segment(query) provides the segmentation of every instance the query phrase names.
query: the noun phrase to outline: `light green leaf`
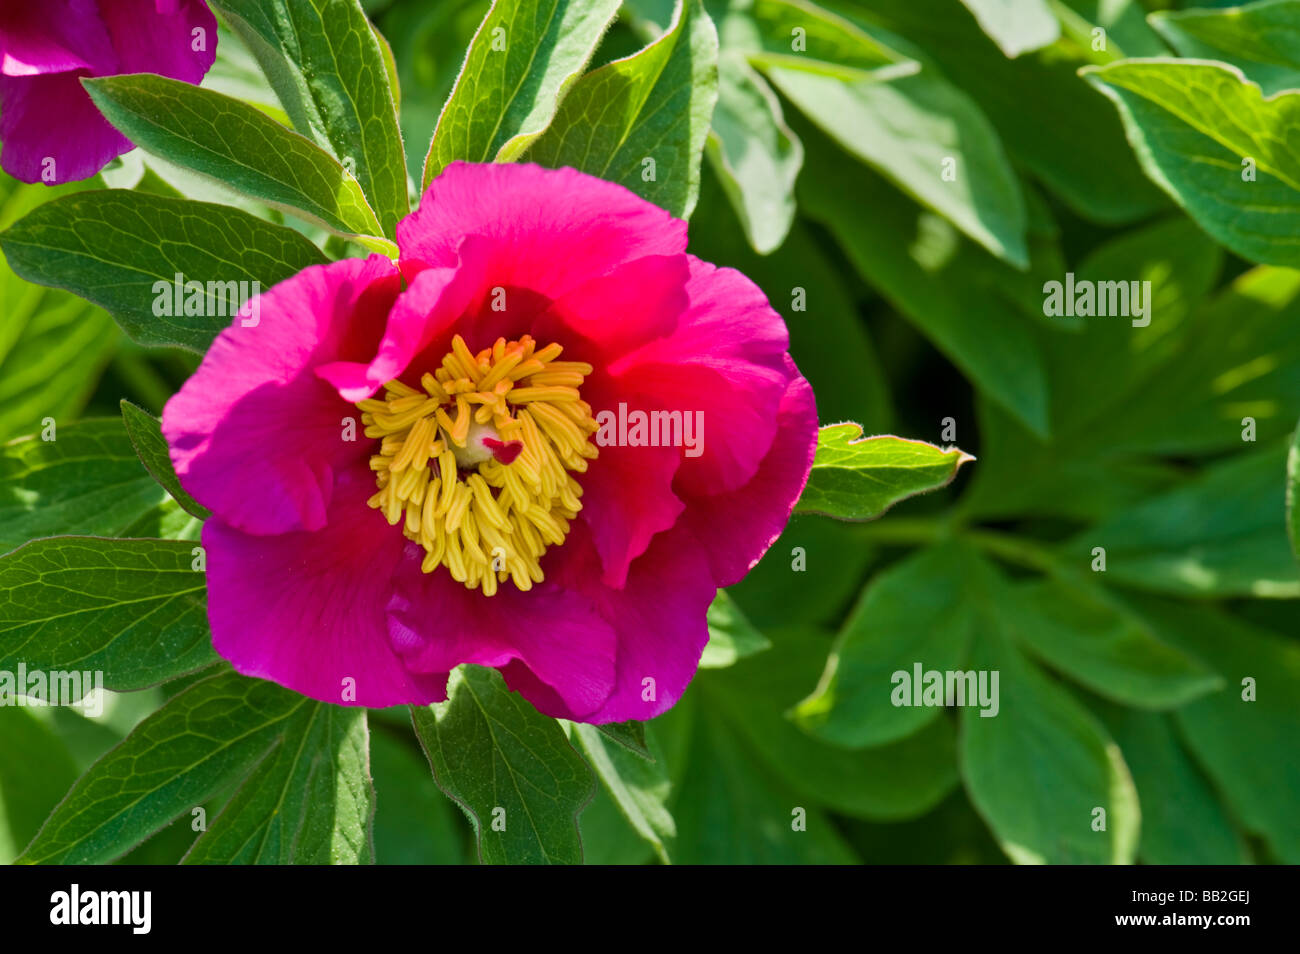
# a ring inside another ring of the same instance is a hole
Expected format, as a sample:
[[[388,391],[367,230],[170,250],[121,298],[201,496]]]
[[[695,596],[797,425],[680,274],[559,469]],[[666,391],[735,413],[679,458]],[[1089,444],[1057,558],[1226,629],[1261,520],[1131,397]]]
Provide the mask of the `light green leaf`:
[[[931,5],[909,0],[825,0],[834,9],[848,12],[860,24],[899,50],[941,74],[972,98],[993,124],[1008,153],[1088,221],[1115,224],[1139,221],[1168,204],[1159,191],[1145,176],[1124,139],[1122,125],[1113,111],[1076,74],[1077,69],[1092,62],[1097,53],[1064,38],[1046,48],[1009,60],[970,16],[936,15]],[[1098,22],[1110,30],[1109,16],[1118,8],[1113,0],[1101,0]],[[1135,16],[1141,25],[1141,9]]]
[[[0,446],[0,554],[11,550],[30,539],[70,533],[115,536],[126,530],[168,498],[142,467],[119,420],[85,420],[57,428],[55,441],[33,436]]]
[[[917,65],[848,20],[805,0],[711,0],[711,7],[718,8],[719,30],[725,48],[746,53],[752,61],[764,66],[781,66],[849,80],[870,76],[885,78],[916,72]]]
[[[591,767],[628,822],[642,839],[650,845],[663,863],[670,863],[669,845],[676,834],[675,824],[666,804],[671,786],[662,751],[656,744],[652,750],[653,761],[646,760],[611,742],[594,726],[574,723],[573,731]]]
[[[105,117],[141,147],[279,209],[294,212],[345,237],[378,236],[383,232],[355,177],[319,146],[241,101],[179,81],[150,74],[126,74],[85,80],[84,84]]]
[[[1236,67],[1261,87],[1265,95],[1300,87],[1300,4],[1293,0],[1263,0],[1227,8],[1211,9],[1159,10],[1148,16],[1149,24],[1184,58],[1223,61]]]
[[[193,567],[196,545],[187,541],[155,540],[112,540],[94,537],[54,537],[30,542],[0,559],[0,670],[13,671],[21,661],[31,670],[102,670],[105,687],[125,692],[153,685],[205,667],[216,659],[208,636],[204,575]]]
[[[620,0],[495,0],[471,44],[465,63],[439,118],[425,162],[422,179],[423,188],[453,160],[467,160],[473,162],[512,161],[520,157],[547,127],[569,88],[582,73],[604,33],[617,14]]]
[[[311,265],[326,262],[324,255],[302,235],[229,207],[119,190],[79,193],[45,203],[0,234],[0,245],[15,272],[30,282],[64,288],[107,309],[136,341],[148,345],[173,344],[203,352],[238,311],[244,291],[263,290]],[[187,292],[184,310],[203,313],[160,315],[154,310],[175,312],[172,286],[177,275],[205,286],[200,307],[193,307]]]
[[[1064,550],[1076,568],[1090,564],[1094,546],[1106,549],[1106,579],[1141,589],[1191,597],[1246,596],[1277,598],[1300,598],[1300,569],[1295,562],[1285,531],[1285,455],[1280,445],[1233,457],[1167,492],[1119,513],[1077,536]]]
[[[375,805],[369,767],[369,735],[365,710],[301,699],[298,711],[284,721],[273,744],[244,783],[194,843],[182,862],[186,864],[355,864],[373,862],[370,825]]]
[[[576,817],[592,796],[593,784],[589,770],[556,721],[539,713],[519,695],[508,690],[498,671],[466,665],[451,673],[448,702],[411,709],[413,722],[439,787],[468,813],[475,831],[482,863],[580,863],[583,857]]]
[[[1007,57],[1014,58],[1022,54],[1054,43],[1060,37],[1060,26],[1046,0],[961,0],[987,35],[994,40]]]
[[[888,435],[863,438],[861,426],[852,423],[823,426],[819,431],[817,449],[808,482],[796,508],[798,512],[818,513],[846,520],[872,520],[897,503],[912,496],[944,487],[952,481],[961,465],[975,458],[956,448],[945,450],[930,444]]]
[[[200,520],[208,519],[209,511],[192,498],[181,486],[173,468],[167,443],[161,433],[161,422],[142,409],[128,401],[122,400],[120,404],[123,416],[122,423],[136,454],[150,476],[186,511]]]
[[[593,70],[572,85],[547,128],[529,148],[528,159],[553,168],[568,166],[623,185],[681,218],[688,218],[698,198],[701,156],[717,96],[717,35],[699,0],[682,0],[674,26],[640,52]]]
[[[960,765],[967,792],[1008,856],[1020,864],[1063,863],[1132,864],[1139,840],[1140,814],[1137,793],[1120,750],[1096,718],[1064,689],[1037,670],[996,627],[995,618],[986,616],[970,660],[974,669],[998,673],[998,714],[985,718],[986,710],[967,706],[962,713]],[[1098,809],[1104,810],[1105,828],[1094,830]]]
[[[976,576],[988,576],[988,566],[966,547],[948,544],[926,549],[889,568],[874,579],[844,623],[816,690],[793,710],[797,723],[816,737],[841,746],[856,748],[880,745],[910,736],[939,715],[941,707],[913,704],[923,691],[917,673],[960,671],[969,649],[975,617],[966,598]]]
[[[739,659],[770,648],[771,642],[750,623],[733,599],[724,591],[719,591],[708,611],[708,624],[710,637],[699,662],[700,669],[724,668],[733,664]]]
[[[1091,53],[1101,62],[1128,57],[1158,56],[1167,54],[1168,48],[1148,22],[1147,11],[1141,0],[1051,0],[1060,19],[1063,33],[1072,40],[1082,52]],[[1099,37],[1094,31],[1099,27],[1103,32]]]
[[[1126,705],[1146,709],[1172,709],[1223,686],[1216,674],[1162,641],[1137,617],[1107,600],[1104,592],[1074,581],[1052,580],[1014,586],[998,611],[1011,635],[1032,655],[1099,694]]]
[[[740,54],[731,53],[720,57],[718,73],[718,98],[705,151],[743,227],[750,245],[761,254],[768,254],[783,245],[797,212],[793,186],[803,163],[803,145],[785,122],[778,96]]]
[[[993,254],[1022,270],[1030,265],[1026,240],[1027,214],[1020,187],[997,133],[974,101],[935,70],[921,66],[920,71],[882,81],[881,74],[837,75],[829,66],[844,60],[821,58],[810,32],[807,53],[789,52],[789,33],[785,32],[787,51],[777,59],[766,53],[750,56],[777,88],[826,133],[851,153],[876,169],[900,189],[949,221]],[[883,48],[873,37],[832,15],[810,7],[797,14],[802,26],[839,23],[837,46],[855,40],[874,51]],[[763,33],[772,28],[765,18],[769,10],[795,7],[777,0],[760,0],[753,13]],[[889,59],[899,63],[904,57],[886,48]]]
[[[323,147],[355,175],[388,237],[393,235],[396,222],[409,211],[403,144],[397,119],[396,100],[380,44],[357,0],[213,0],[213,5],[257,59],[297,130]]]
[[[1147,174],[1217,240],[1244,257],[1264,263],[1293,266],[1300,263],[1300,162],[1287,144],[1287,131],[1300,121],[1300,93],[1284,93],[1268,98],[1236,68],[1219,63],[1158,58],[1122,61],[1082,71],[1083,76],[1116,104],[1135,150]]]
[[[318,703],[270,683],[226,672],[199,681],[167,702],[81,777],[21,856],[18,863],[63,864],[93,864],[111,861],[178,817],[189,813],[234,780],[243,777],[285,740],[296,720]],[[137,770],[147,764],[148,772]]]

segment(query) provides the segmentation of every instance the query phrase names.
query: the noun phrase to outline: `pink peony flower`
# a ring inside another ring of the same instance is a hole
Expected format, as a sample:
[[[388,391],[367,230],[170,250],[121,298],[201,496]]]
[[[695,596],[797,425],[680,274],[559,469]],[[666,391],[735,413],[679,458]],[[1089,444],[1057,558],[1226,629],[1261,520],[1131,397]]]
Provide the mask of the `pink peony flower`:
[[[150,72],[197,84],[214,62],[217,33],[216,19],[201,0],[0,0],[0,167],[23,182],[59,183],[89,178],[115,157],[131,149],[134,145],[104,119],[81,84],[81,77]]]
[[[686,255],[686,224],[621,187],[569,169],[455,163],[432,183],[419,208],[397,226],[401,271],[380,255],[313,267],[265,292],[218,337],[199,369],[165,408],[163,428],[180,481],[213,514],[203,529],[213,644],[237,669],[325,701],[379,706],[444,700],[448,672],[462,662],[499,668],[510,686],[548,715],[596,723],[650,718],[668,709],[688,686],[708,637],[705,613],[718,588],[739,581],[781,532],[808,476],[817,434],[813,394],[787,354],[787,328],[757,287],[741,274]]]

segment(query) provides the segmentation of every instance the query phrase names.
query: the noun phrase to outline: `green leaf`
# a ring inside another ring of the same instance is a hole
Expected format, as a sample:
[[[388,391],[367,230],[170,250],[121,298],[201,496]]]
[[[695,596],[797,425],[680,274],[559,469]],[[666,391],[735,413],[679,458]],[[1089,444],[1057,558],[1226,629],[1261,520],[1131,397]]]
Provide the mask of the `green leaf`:
[[[426,158],[422,178],[422,189],[453,160],[510,162],[520,157],[548,126],[567,91],[584,69],[606,30],[617,14],[620,0],[494,0],[471,44],[461,72],[439,118]]]
[[[1262,332],[1224,342],[1216,321],[1200,309],[1222,272],[1224,254],[1218,245],[1184,215],[1129,230],[1100,245],[1073,267],[1076,288],[1084,282],[1150,282],[1149,286],[1137,285],[1150,322],[1139,328],[1124,319],[1054,317],[1040,338],[1049,379],[1052,436],[1042,440],[982,401],[979,410],[982,459],[962,500],[969,513],[983,518],[1051,514],[1089,522],[1143,498],[1177,480],[1182,474],[1170,465],[1115,454],[1115,443],[1184,440],[1190,435],[1224,432],[1223,418],[1236,411],[1234,395],[1204,394],[1220,408],[1205,408],[1202,395],[1222,372],[1250,360],[1231,353],[1265,346],[1270,336]],[[1184,371],[1188,351],[1196,351],[1205,336],[1212,339],[1213,349],[1200,349],[1211,364]],[[1247,389],[1268,381],[1268,374],[1240,379]],[[1240,438],[1239,427],[1232,427],[1232,440]],[[1063,273],[1055,281],[1069,281]]]
[[[213,5],[256,57],[296,129],[327,150],[355,176],[388,237],[394,234],[395,223],[409,211],[404,154],[394,94],[380,43],[357,0],[214,0]]]
[[[1011,268],[962,238],[948,221],[919,207],[869,170],[830,145],[822,135],[804,125],[795,126],[806,148],[808,165],[818,172],[800,178],[798,193],[805,212],[828,226],[857,270],[912,322],[983,391],[1041,436],[1050,432],[1047,379],[1034,325],[1042,323],[1043,279],[1063,273],[1054,239],[1044,235],[1033,243],[1034,270],[1027,274]],[[862,216],[845,195],[871,195],[871,216]]]
[[[203,574],[194,568],[196,545],[184,540],[112,540],[94,537],[54,537],[30,542],[0,559],[0,670],[13,670],[22,661],[31,670],[102,670],[105,687],[123,692],[153,685],[210,665],[216,658],[209,641]]]
[[[801,629],[777,634],[772,650],[745,659],[730,669],[701,673],[697,680],[708,705],[726,719],[770,772],[807,804],[852,817],[895,821],[924,814],[957,786],[955,735],[948,719],[936,719],[903,740],[870,748],[849,750],[803,733],[786,717],[789,710],[814,684],[825,663],[830,640]]]
[[[842,76],[821,66],[814,48],[806,54],[786,54],[775,60],[763,54],[752,58],[776,87],[808,117],[850,153],[875,168],[902,191],[945,218],[993,254],[1022,270],[1030,265],[1026,241],[1027,213],[1020,187],[997,133],[975,101],[930,67],[883,82],[879,75]],[[846,24],[842,38],[858,37],[875,45],[866,34]],[[760,19],[767,8],[785,5],[773,0],[762,0],[754,15]]]
[[[373,862],[370,826],[375,806],[369,766],[369,734],[365,711],[301,699],[299,709],[282,723],[274,743],[243,784],[182,859],[185,864],[355,864]]]
[[[1282,93],[1266,99],[1259,86],[1248,81],[1238,69],[1219,63],[1159,58],[1143,60],[1127,60],[1083,71],[1084,77],[1116,104],[1140,161],[1148,175],[1217,240],[1242,256],[1263,263],[1292,266],[1300,262],[1300,243],[1294,238],[1300,218],[1300,162],[1286,144],[1287,131],[1300,121],[1300,93]]]
[[[732,729],[718,716],[702,710],[696,720],[689,748],[689,760],[672,808],[678,828],[675,861],[680,864],[849,864],[858,861],[828,816],[809,806],[751,758]]]
[[[0,708],[0,864],[11,864],[20,851],[35,835],[45,819],[76,780],[77,774],[75,763],[62,739],[32,712],[20,705],[9,704]]]
[[[123,425],[136,454],[148,473],[186,511],[200,520],[206,520],[211,513],[191,497],[181,486],[172,465],[167,444],[160,430],[161,422],[139,407],[124,399],[120,402]]]
[[[1016,585],[999,609],[1007,628],[1023,648],[1038,659],[1103,696],[1123,704],[1146,709],[1173,709],[1223,686],[1216,674],[1162,641],[1138,618],[1107,600],[1104,593],[1074,582],[1055,580]]]
[[[84,192],[47,202],[0,234],[0,244],[14,272],[30,282],[64,288],[107,309],[136,341],[148,345],[173,344],[203,352],[237,312],[245,289],[253,294],[327,259],[302,235],[229,207],[119,190]],[[160,315],[155,311],[174,311],[173,283],[179,273],[185,282],[203,282],[203,299],[185,293],[185,311],[198,310],[203,314]]]
[[[556,721],[537,712],[524,698],[507,690],[498,671],[467,665],[451,673],[448,701],[429,707],[411,707],[413,722],[439,787],[468,813],[474,828],[482,863],[580,863],[583,858],[576,817],[592,796],[593,784],[589,770]]]
[[[1059,443],[1088,438],[1088,430],[1118,415],[1115,408],[1125,406],[1132,392],[1161,371],[1186,342],[1194,314],[1218,283],[1224,256],[1217,244],[1183,216],[1174,216],[1139,229],[1132,229],[1097,247],[1074,268],[1076,289],[1083,282],[1101,283],[1107,281],[1150,282],[1149,291],[1142,290],[1146,325],[1137,327],[1130,321],[1102,318],[1053,318],[1051,328],[1063,332],[1046,336],[1046,344],[1051,378],[1053,435]],[[1104,376],[1106,388],[1097,388],[1098,376]]]
[[[178,817],[191,812],[233,780],[243,777],[283,742],[297,719],[318,704],[271,683],[226,672],[199,681],[167,702],[81,777],[21,856],[18,863],[65,864],[95,864],[110,861]]]
[[[699,0],[683,0],[672,28],[640,52],[587,73],[571,86],[546,130],[532,144],[527,158],[549,167],[568,166],[623,185],[681,218],[689,217],[699,194],[701,156],[717,96],[717,34]]]
[[[1293,332],[1300,317],[1300,273],[1286,268],[1257,267],[1241,275],[1182,326],[1165,362],[1124,400],[1124,412],[1099,416],[1077,435],[1081,452],[1138,452],[1182,455],[1241,450],[1243,438],[1262,443],[1290,435],[1294,426],[1293,408],[1300,406],[1300,338]]]
[[[915,72],[916,65],[851,22],[805,0],[713,0],[710,5],[718,10],[719,28],[725,48],[746,53],[753,61],[763,65],[783,66],[850,80],[872,75],[881,78]]]
[[[1054,43],[1060,37],[1060,26],[1046,0],[961,0],[987,35],[994,40],[1007,57],[1014,58],[1022,54]]]
[[[117,346],[121,335],[108,315],[69,294],[29,285],[0,263],[0,289],[5,305],[4,321],[0,324],[0,442],[46,429],[51,420],[57,426],[78,415],[84,407]]]
[[[381,227],[354,176],[320,147],[244,102],[183,82],[149,74],[127,74],[89,79],[84,84],[105,117],[141,147],[279,209],[300,213],[309,220],[347,237],[382,235]]]
[[[668,846],[676,834],[675,824],[667,806],[670,782],[662,751],[653,750],[654,760],[649,761],[612,742],[595,726],[574,723],[573,731],[591,767],[628,822],[640,837],[652,847],[661,861],[670,863]]]
[[[731,53],[720,57],[718,71],[718,95],[705,152],[739,219],[751,246],[761,254],[768,254],[783,244],[795,219],[796,206],[794,184],[803,163],[803,145],[785,121],[779,100],[765,80],[739,54]]]
[[[995,716],[985,717],[986,710],[969,706],[962,711],[960,765],[967,792],[1007,855],[1019,864],[1048,863],[1128,864],[1133,862],[1139,838],[1140,814],[1137,794],[1121,753],[1099,722],[1064,689],[1037,670],[996,627],[994,619],[988,617],[975,643],[971,662],[975,669],[998,673],[999,708]],[[1095,810],[1104,809],[1104,830],[1093,830],[1101,819]]]
[[[1300,762],[1294,758],[1295,742],[1300,733],[1300,649],[1293,640],[1204,607],[1145,598],[1135,604],[1169,643],[1196,655],[1222,675],[1226,688],[1177,710],[1175,716],[1184,741],[1224,797],[1226,804],[1247,830],[1266,838],[1279,859],[1286,864],[1300,864],[1300,822],[1291,795],[1300,785]]]
[[[64,533],[79,533],[110,536],[119,535],[166,500],[166,495],[141,467],[121,422],[110,420],[87,420],[58,427],[55,441],[31,437],[0,446],[0,552],[6,552],[29,540]]]
[[[982,519],[1018,517],[1026,515],[1062,516],[1081,523],[1093,522],[1177,483],[1183,473],[1170,463],[1143,459],[1117,458],[1085,446],[1078,436],[1040,439],[987,398],[976,402],[981,451],[980,464],[960,501],[964,512]]]
[[[1141,0],[1059,0],[1053,5],[1061,21],[1063,31],[1082,52],[1090,52],[1102,62],[1126,57],[1157,56],[1167,54],[1168,48],[1149,23],[1147,11]],[[1099,27],[1105,32],[1100,38],[1092,31]],[[1103,49],[1097,51],[1098,40],[1102,40]]]
[[[969,650],[974,617],[966,598],[976,576],[988,576],[988,566],[965,547],[947,543],[914,554],[875,577],[842,627],[816,690],[796,707],[794,714],[799,725],[818,738],[845,747],[877,746],[907,737],[936,718],[940,707],[912,704],[913,692],[920,693],[915,670],[944,672],[960,670]]]
[[[1230,458],[1171,490],[1117,514],[1077,536],[1064,549],[1075,567],[1088,566],[1096,546],[1106,550],[1106,579],[1145,590],[1195,597],[1242,595],[1275,598],[1300,598],[1300,574],[1285,532],[1285,457],[1279,445]]]
[[[945,450],[927,443],[891,436],[862,437],[862,428],[853,422],[820,427],[815,456],[808,482],[796,508],[798,512],[818,513],[846,520],[872,520],[903,499],[946,486],[952,481],[961,465],[975,458],[956,448]]]
[[[728,667],[742,658],[770,648],[771,642],[750,623],[734,600],[724,591],[719,591],[708,611],[708,623],[710,638],[699,661],[699,667],[703,669]]]
[[[1167,205],[1159,190],[1145,176],[1127,143],[1118,117],[1076,74],[1077,69],[1094,61],[1090,48],[1063,39],[1046,48],[1009,60],[969,15],[935,15],[932,6],[911,0],[827,0],[834,9],[847,11],[860,23],[904,53],[924,63],[925,68],[936,70],[972,98],[993,124],[1007,152],[1086,220],[1110,224],[1138,221]],[[1098,8],[1108,16],[1118,7],[1108,0]],[[903,44],[897,34],[904,34],[910,42]],[[1141,10],[1135,16],[1141,25]]]
[[[4,314],[0,326],[0,443],[42,429],[47,418],[61,423],[79,413],[89,398],[102,369],[118,345],[119,335],[108,315],[67,293],[36,287],[22,280],[6,263],[0,261],[0,301],[4,301]],[[22,185],[0,172],[0,227],[5,227],[47,198],[77,190],[78,186],[50,188],[38,185]]]
[[[647,746],[646,727],[647,723],[635,721],[629,721],[620,723],[605,723],[595,727],[610,740],[645,759],[652,760],[653,758]]]
[[[216,56],[214,63],[201,82],[202,87],[246,102],[287,127],[291,122],[258,64],[241,40],[219,23]]]
[[[1259,85],[1266,96],[1300,86],[1300,56],[1297,51],[1300,40],[1300,4],[1292,0],[1267,0],[1224,9],[1159,10],[1148,17],[1151,26],[1184,58],[1222,61],[1234,66]]]
[[[468,828],[461,812],[440,792],[430,776],[427,762],[416,747],[409,731],[409,719],[403,718],[403,738],[399,741],[380,727],[371,733],[370,753],[376,800],[376,807],[373,827],[376,864],[462,864],[468,861]]]
[[[1130,766],[1141,803],[1148,808],[1143,817],[1138,854],[1142,863],[1158,865],[1222,865],[1247,863],[1244,845],[1213,789],[1179,742],[1171,716],[1108,706],[1100,712]]]

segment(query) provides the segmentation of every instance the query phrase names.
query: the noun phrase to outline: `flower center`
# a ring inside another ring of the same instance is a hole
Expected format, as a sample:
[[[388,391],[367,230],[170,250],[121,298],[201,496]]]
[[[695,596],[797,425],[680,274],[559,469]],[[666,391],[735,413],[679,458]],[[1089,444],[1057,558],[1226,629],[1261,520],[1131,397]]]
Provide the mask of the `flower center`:
[[[545,578],[538,562],[548,546],[562,544],[581,506],[581,488],[570,472],[582,473],[598,453],[588,436],[598,430],[589,405],[581,400],[579,388],[593,366],[582,362],[559,362],[560,344],[539,348],[529,335],[512,342],[500,337],[492,347],[473,354],[459,334],[435,372],[422,375],[419,390],[395,379],[385,386],[385,397],[358,401],[366,436],[381,439],[380,450],[369,461],[380,489],[367,502],[427,551],[421,567],[428,574],[442,564],[458,581],[491,597],[508,578],[522,591]]]

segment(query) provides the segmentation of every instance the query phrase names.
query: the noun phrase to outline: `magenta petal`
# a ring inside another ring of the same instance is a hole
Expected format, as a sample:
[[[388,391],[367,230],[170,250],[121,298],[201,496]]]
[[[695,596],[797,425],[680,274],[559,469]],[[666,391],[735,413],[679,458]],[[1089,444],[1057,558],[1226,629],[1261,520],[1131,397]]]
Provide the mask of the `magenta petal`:
[[[256,298],[257,323],[249,328],[242,325],[249,306],[218,337],[199,368],[164,408],[163,428],[177,473],[184,488],[230,526],[252,533],[278,533],[296,529],[318,529],[324,526],[335,474],[369,456],[373,442],[363,437],[358,411],[314,372],[319,365],[341,360],[367,361],[373,354],[400,286],[400,275],[388,259],[378,255],[311,267]]]
[[[389,644],[385,608],[391,594],[393,573],[402,557],[404,537],[364,502],[374,488],[365,472],[345,475],[334,489],[328,523],[323,529],[264,536],[245,534],[212,517],[202,529],[207,564],[208,608],[215,649],[242,674],[271,680],[314,699],[332,703],[380,707],[403,704],[427,704],[445,699],[446,673],[410,674]]]
[[[581,344],[566,344],[566,358],[579,358],[606,366],[625,354],[673,333],[681,316],[690,305],[686,287],[690,277],[689,258],[684,255],[649,256],[623,264],[576,287],[554,303],[535,323],[532,334],[541,342],[570,341],[575,335],[582,339]]]
[[[85,179],[95,174],[110,160],[132,148],[132,143],[103,118],[80,83],[84,70],[31,76],[0,76],[0,140],[3,144],[0,162],[6,172],[23,182],[56,184]]]
[[[754,474],[770,446],[776,430],[776,412],[790,378],[785,366],[788,337],[782,318],[772,309],[762,291],[741,273],[690,258],[691,276],[687,289],[691,303],[680,318],[675,332],[615,361],[608,370],[626,389],[644,394],[653,407],[699,414],[704,430],[698,456],[684,455],[676,485],[694,494],[715,494],[743,486]]]
[[[649,550],[633,563],[624,590],[614,590],[600,584],[588,563],[571,560],[561,566],[554,578],[559,585],[586,593],[618,635],[618,651],[615,688],[601,708],[582,717],[583,722],[598,723],[650,719],[674,706],[692,679],[709,636],[706,620],[708,608],[717,593],[706,561],[689,535],[677,529],[656,536]],[[585,526],[577,523],[564,547],[584,546]]]
[[[686,224],[621,186],[566,168],[552,170],[529,164],[473,164],[455,161],[431,182],[417,210],[397,224],[397,240],[402,252],[402,270],[409,279],[422,268],[454,266],[462,238],[473,235],[487,240],[493,252],[490,270],[493,286],[526,288],[551,300],[620,264],[648,255],[668,255],[686,250]]]
[[[673,479],[680,462],[680,450],[670,447],[625,447],[612,445],[600,448],[599,457],[591,462],[587,471],[581,478],[583,507],[578,517],[589,529],[603,567],[601,579],[608,586],[623,587],[630,563],[645,551],[654,535],[672,527],[685,506],[673,490]]]
[[[387,318],[384,333],[373,358],[364,362],[342,360],[318,367],[318,375],[337,388],[340,394],[349,401],[360,401],[370,396],[381,386],[403,374],[419,354],[435,340],[448,342],[455,326],[467,311],[472,311],[488,290],[485,280],[487,246],[477,239],[468,239],[460,246],[455,266],[430,268],[420,272],[397,298]],[[440,353],[432,362],[435,367],[442,357]]]
[[[720,588],[736,583],[752,568],[782,532],[807,481],[817,443],[817,415],[812,389],[787,357],[792,379],[782,400],[777,418],[777,435],[770,450],[751,481],[737,491],[714,496],[688,496],[681,525],[695,537],[697,547],[706,555],[715,582]]]
[[[102,74],[116,71],[118,63],[94,0],[41,0],[0,5],[0,75],[24,76],[81,70]]]
[[[118,55],[121,73],[148,72],[195,84],[200,82],[215,60],[217,40],[217,24],[214,16],[202,0],[186,0],[180,3],[160,5],[153,0],[107,0],[100,4],[100,11]]]
[[[421,549],[412,544],[396,575],[389,611],[391,642],[410,671],[440,673],[464,662],[498,668],[517,662],[516,669],[525,669],[548,691],[540,695],[545,703],[559,704],[563,711],[546,713],[578,719],[602,706],[613,688],[616,642],[613,629],[596,613],[591,601],[581,594],[544,582],[523,593],[507,582],[490,598],[455,581],[444,567],[429,575],[420,571]],[[541,710],[538,700],[525,693]]]

